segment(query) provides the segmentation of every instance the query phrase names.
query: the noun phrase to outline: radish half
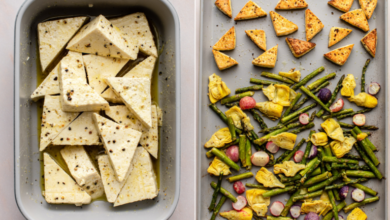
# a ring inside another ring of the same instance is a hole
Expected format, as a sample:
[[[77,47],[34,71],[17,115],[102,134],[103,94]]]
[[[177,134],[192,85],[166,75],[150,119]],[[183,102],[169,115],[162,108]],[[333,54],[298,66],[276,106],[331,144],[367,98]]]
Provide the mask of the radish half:
[[[236,193],[241,194],[245,192],[245,188],[244,184],[240,181],[238,181],[234,183],[233,186],[234,189]]]
[[[301,206],[297,205],[293,205],[290,209],[290,215],[295,219],[299,218],[300,216]]]
[[[365,115],[363,114],[357,114],[353,116],[353,123],[357,126],[361,126],[365,125],[366,119]]]
[[[283,203],[279,201],[275,201],[271,206],[270,209],[270,211],[272,215],[277,217],[280,216],[280,215],[284,208],[284,204]]]
[[[342,98],[339,98],[336,102],[329,107],[329,108],[333,113],[338,112],[341,110],[342,110],[343,106],[344,106],[344,102]]]
[[[243,196],[238,196],[237,198],[237,202],[233,203],[232,204],[233,209],[237,211],[243,210],[242,209],[247,205],[247,201],[245,197]]]
[[[278,152],[279,150],[279,146],[278,146],[274,143],[272,141],[268,141],[270,142],[267,142],[266,147],[268,151],[274,154]]]
[[[302,161],[304,154],[304,152],[299,150],[300,151],[295,152],[295,153],[293,158],[296,163],[298,163]]]
[[[257,151],[259,152],[255,152],[251,157],[251,161],[253,165],[258,166],[265,166],[269,161],[269,156],[266,152],[262,151]]]
[[[309,119],[310,119],[308,114],[304,113],[303,113],[301,114],[300,114],[299,118],[299,122],[303,125],[305,125],[309,123]]]
[[[363,190],[356,188],[352,191],[351,196],[352,194],[352,199],[357,202],[360,202],[364,200],[365,196],[365,194]]]

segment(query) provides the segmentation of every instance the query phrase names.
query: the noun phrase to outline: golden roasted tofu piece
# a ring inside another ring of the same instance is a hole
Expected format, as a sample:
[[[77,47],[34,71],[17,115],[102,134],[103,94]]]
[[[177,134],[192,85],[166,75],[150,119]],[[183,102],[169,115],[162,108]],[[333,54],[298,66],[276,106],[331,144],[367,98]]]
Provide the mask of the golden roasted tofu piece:
[[[244,20],[253,19],[255,18],[267,16],[267,14],[262,8],[252,1],[248,1],[238,14],[234,19],[235,20]]]
[[[281,148],[288,150],[292,150],[294,147],[296,141],[297,135],[295,134],[290,133],[286,132],[284,132],[274,136],[270,137],[269,140],[270,141],[271,141]]]
[[[266,49],[266,35],[265,31],[255,29],[257,30],[246,30],[245,32],[250,39],[261,49],[265,51]]]
[[[292,177],[296,175],[299,171],[305,169],[306,165],[302,164],[297,164],[293,161],[285,161],[281,164],[275,164],[274,167],[274,173],[277,174],[283,173],[286,176]]]
[[[361,8],[364,12],[368,20],[369,19],[370,19],[377,5],[377,0],[359,0],[359,5],[360,3]]]
[[[329,34],[329,40],[328,47],[330,47],[336,44],[349,35],[352,31],[352,29],[343,28],[339,27],[332,27]]]
[[[306,40],[309,41],[315,37],[324,27],[324,25],[321,21],[310,9],[306,9],[305,14],[305,25],[306,31],[305,29],[306,35]]]
[[[263,114],[272,120],[275,120],[281,117],[282,115],[283,110],[283,106],[276,104],[272,102],[268,101],[269,102],[264,102],[256,103],[256,104],[255,108],[259,109]]]
[[[346,154],[350,152],[353,146],[356,142],[356,139],[353,137],[346,137],[344,141],[343,142],[337,141],[336,140],[331,142],[330,145],[331,149],[333,153],[337,158],[341,158]]]
[[[291,38],[286,38],[286,41],[294,57],[299,58],[303,56],[308,53],[315,48],[316,44],[314,43],[309,42],[297,39]]]
[[[262,184],[266,187],[275,188],[273,187],[285,188],[285,185],[281,183],[273,173],[269,171],[264,167],[262,167],[257,173],[255,177],[255,178],[258,182]]]
[[[276,45],[259,56],[252,61],[252,64],[256,66],[267,68],[274,68],[276,63],[278,50],[278,45]]]
[[[349,57],[351,53],[354,46],[354,44],[351,44],[340,48],[338,48],[325,54],[324,55],[325,58],[334,63],[341,66],[345,64]]]
[[[208,173],[211,174],[216,175],[214,176],[219,176],[222,171],[224,176],[229,175],[231,174],[230,167],[222,161],[217,157],[214,158],[214,159],[207,170]]]
[[[225,82],[222,81],[221,77],[220,77],[214,73],[210,76],[209,77],[209,98],[211,103],[215,103],[225,97],[231,93],[230,89],[226,86]]]
[[[275,9],[278,10],[285,10],[302,9],[308,7],[308,5],[305,0],[280,0],[276,6]]]
[[[230,129],[226,127],[219,130],[212,135],[210,139],[204,146],[206,148],[211,148],[215,147],[216,148],[220,148],[224,146],[226,144],[232,142],[231,135],[229,130]]]
[[[338,122],[332,118],[330,118],[321,124],[321,126],[324,130],[328,136],[334,140],[337,140],[341,142],[344,142],[345,138],[343,134],[343,131]]]
[[[274,29],[277,36],[283,36],[291,34],[298,30],[298,26],[284,17],[277,13],[272,11],[270,11],[270,14]]]
[[[349,97],[354,96],[354,90],[356,86],[356,84],[355,79],[353,74],[347,74],[347,75],[344,79],[342,83],[342,87],[341,92],[340,90],[342,96]]]
[[[344,14],[340,16],[340,19],[360,29],[365,32],[369,31],[369,24],[366,17],[365,12],[361,9],[358,9],[351,11]]]
[[[351,102],[353,102],[358,106],[369,108],[374,108],[377,106],[378,102],[378,101],[375,97],[370,95],[366,93],[359,93],[359,94],[355,96],[351,96],[351,97],[347,99]]]
[[[354,0],[331,0],[327,3],[330,5],[343,12],[348,12],[350,9],[352,5]]]
[[[215,3],[216,7],[222,12],[230,18],[232,17],[232,13],[231,0],[216,0]]]
[[[375,58],[376,53],[377,41],[377,29],[375,28],[361,39],[361,42],[364,47],[371,56]]]
[[[235,28],[234,26],[226,32],[218,41],[213,47],[214,50],[223,51],[233,50],[236,46],[236,37]]]
[[[213,50],[213,52],[214,58],[219,70],[224,70],[234,66],[238,64],[238,63],[234,58],[230,57],[225,54],[220,52],[221,51]]]
[[[314,133],[310,138],[310,139],[313,144],[313,145],[318,146],[325,146],[328,142],[328,137],[326,133],[324,132],[317,132],[319,133]]]

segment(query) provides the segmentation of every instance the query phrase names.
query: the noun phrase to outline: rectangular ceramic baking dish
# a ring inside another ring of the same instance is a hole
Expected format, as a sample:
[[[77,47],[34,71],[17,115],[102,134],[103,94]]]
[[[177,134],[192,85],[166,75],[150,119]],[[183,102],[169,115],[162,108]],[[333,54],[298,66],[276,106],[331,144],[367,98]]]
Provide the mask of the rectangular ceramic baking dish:
[[[53,219],[57,220],[66,219],[78,220],[93,219],[168,219],[175,209],[179,198],[180,171],[180,57],[179,19],[175,10],[168,0],[134,0],[130,1],[120,0],[67,0],[61,1],[39,0],[27,0],[21,7],[18,13],[15,24],[15,48],[14,96],[15,154],[15,196],[17,204],[21,212],[27,219],[42,220]],[[108,17],[126,15],[135,12],[144,12],[147,17],[156,28],[159,34],[160,44],[164,44],[164,49],[159,59],[159,78],[158,82],[159,94],[159,104],[163,111],[163,125],[160,131],[161,136],[160,141],[160,192],[158,197],[153,200],[138,202],[113,209],[112,204],[101,201],[95,201],[91,204],[80,208],[73,205],[51,205],[46,203],[41,193],[40,180],[40,170],[37,127],[37,104],[31,101],[30,96],[36,87],[37,56],[37,27],[38,23],[53,17],[65,17],[81,15],[96,16],[102,14]]]
[[[277,73],[281,71],[287,71],[293,68],[300,69],[303,77],[320,66],[324,66],[325,70],[317,78],[336,71],[336,79],[331,80],[329,90],[333,90],[342,74],[353,74],[358,78],[355,93],[360,92],[360,80],[362,69],[366,59],[370,58],[371,62],[366,75],[366,84],[373,82],[379,82],[383,89],[378,96],[379,106],[367,115],[367,124],[372,124],[378,126],[380,130],[374,131],[370,140],[381,150],[375,154],[382,161],[379,169],[387,178],[389,174],[388,164],[389,154],[387,148],[388,144],[388,80],[388,53],[387,49],[388,41],[388,30],[387,15],[388,1],[379,0],[373,16],[369,21],[370,29],[378,28],[378,41],[376,58],[372,58],[363,47],[360,41],[366,33],[338,19],[343,13],[328,5],[327,1],[305,0],[309,5],[309,9],[321,19],[325,26],[323,30],[310,41],[317,44],[315,49],[298,60],[293,56],[285,41],[285,37],[305,39],[304,16],[305,10],[276,11],[299,26],[298,31],[290,35],[277,38],[270,18],[269,11],[273,11],[278,1],[253,0],[268,13],[267,17],[243,21],[233,21],[235,17],[247,1],[232,1],[233,17],[230,19],[216,8],[213,1],[207,0],[201,0],[200,54],[198,106],[197,167],[197,219],[210,219],[211,214],[207,208],[211,201],[213,190],[210,186],[210,181],[217,181],[217,177],[212,177],[206,172],[211,160],[205,156],[206,151],[203,146],[213,133],[219,129],[226,126],[220,119],[208,106],[210,102],[208,98],[208,76],[215,73],[221,77],[234,94],[235,89],[251,85],[248,79],[253,78],[267,79],[260,76],[262,71]],[[234,25],[236,29],[237,44],[235,50],[223,52],[237,60],[239,65],[223,71],[219,71],[215,63],[211,48],[225,32],[229,30]],[[253,59],[263,53],[246,35],[245,30],[260,29],[266,32],[267,50],[278,44],[278,58],[275,68],[269,69],[256,67],[251,63]],[[364,209],[369,219],[388,220],[388,178],[381,181],[371,180],[365,184],[379,192],[380,201],[373,204],[366,205]],[[349,44],[355,44],[352,53],[344,66],[340,67],[326,60],[323,56],[326,52]],[[328,48],[328,39],[330,28],[334,26],[343,27],[353,30],[351,34],[333,47]],[[259,90],[254,96],[256,102],[262,102],[267,99]],[[271,203],[277,200],[287,203],[288,195],[284,194],[271,199]],[[224,179],[222,186],[234,193],[232,185]],[[227,200],[221,211],[232,210],[231,201]],[[308,137],[309,130],[299,134],[297,140]],[[360,109],[355,105],[346,101],[345,108]],[[257,133],[261,129],[248,112]],[[354,1],[351,11],[360,7],[358,1]],[[265,118],[267,125],[271,127],[277,124]],[[316,129],[320,128],[321,119],[315,119]],[[256,183],[256,179],[252,178],[242,182]],[[216,104],[224,112],[229,108]],[[352,202],[350,195],[347,200],[347,205]],[[351,118],[346,118],[345,122],[352,123]],[[254,175],[260,169],[252,168]],[[247,171],[242,167],[240,173]],[[346,218],[346,213],[340,212]],[[276,156],[280,156],[281,150]],[[233,175],[238,173],[233,171]],[[299,219],[303,219],[302,215]]]

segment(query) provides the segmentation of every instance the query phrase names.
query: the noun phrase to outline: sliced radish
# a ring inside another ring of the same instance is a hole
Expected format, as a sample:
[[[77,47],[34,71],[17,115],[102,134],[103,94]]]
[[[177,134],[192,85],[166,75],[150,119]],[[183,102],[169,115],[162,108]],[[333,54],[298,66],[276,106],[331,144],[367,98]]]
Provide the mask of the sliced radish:
[[[344,198],[345,200],[347,196],[349,191],[349,187],[348,186],[344,186],[339,190],[339,194],[340,198],[344,200]]]
[[[240,181],[238,181],[234,183],[233,186],[234,189],[236,193],[241,194],[245,192],[245,188],[244,184]]]
[[[295,219],[299,218],[300,216],[301,206],[297,205],[293,205],[290,209],[290,215]]]
[[[247,205],[247,201],[245,197],[243,196],[238,196],[237,198],[237,202],[233,203],[232,204],[233,209],[237,210],[235,211],[239,211],[241,210]]]
[[[318,153],[317,148],[315,145],[312,145],[308,158],[311,159],[315,158],[317,155],[317,151]]]
[[[319,216],[315,213],[314,212],[310,212],[305,216],[304,220],[320,220]]]
[[[227,147],[226,154],[232,161],[237,162],[238,162],[239,158],[239,147],[237,145],[233,145],[228,148]]]
[[[329,107],[329,108],[333,113],[338,112],[341,110],[342,110],[343,106],[344,106],[344,102],[342,98],[339,98],[336,102]]]
[[[357,126],[363,126],[365,124],[366,118],[364,114],[357,114],[353,116],[353,123]]]
[[[270,210],[271,214],[277,217],[280,216],[280,215],[284,208],[284,204],[283,203],[279,201],[276,201],[271,205]]]
[[[365,196],[365,194],[363,190],[356,188],[352,191],[351,196],[352,194],[352,199],[357,202],[360,202],[364,200]]]
[[[344,217],[340,215],[338,215],[339,219],[340,220],[344,220]],[[333,220],[335,220],[334,216],[332,219]]]
[[[269,141],[266,145],[267,150],[272,153],[277,153],[279,150],[279,146],[278,146],[271,141]]]
[[[303,125],[305,125],[309,123],[310,118],[308,114],[307,113],[304,113],[300,114],[299,118],[299,122]]]
[[[253,165],[258,166],[265,166],[269,161],[269,156],[266,152],[262,151],[257,151],[259,152],[255,152],[251,157],[251,161]]]
[[[247,96],[247,97],[242,98],[239,103],[241,109],[244,110],[251,109],[255,107],[256,106],[256,102],[254,98],[250,97]]]
[[[381,87],[379,83],[373,82],[371,83],[370,83],[367,89],[367,93],[371,95],[375,95],[378,94]]]
[[[300,151],[295,152],[295,153],[293,158],[296,163],[298,163],[302,161],[304,154],[304,152],[299,150]]]

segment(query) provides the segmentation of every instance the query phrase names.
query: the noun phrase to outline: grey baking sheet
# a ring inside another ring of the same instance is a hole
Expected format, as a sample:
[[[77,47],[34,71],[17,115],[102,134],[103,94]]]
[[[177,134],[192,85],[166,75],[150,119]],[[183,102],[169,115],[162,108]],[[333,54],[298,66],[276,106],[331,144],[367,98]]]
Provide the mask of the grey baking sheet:
[[[388,166],[386,157],[387,129],[386,123],[387,115],[386,107],[387,81],[387,10],[387,1],[379,0],[377,7],[372,17],[369,21],[370,29],[378,28],[378,41],[376,58],[372,58],[361,45],[360,40],[366,33],[338,19],[343,13],[328,5],[326,1],[307,0],[310,10],[321,19],[325,26],[323,30],[310,41],[317,44],[315,49],[303,57],[298,59],[293,56],[285,41],[286,37],[295,38],[305,40],[304,10],[276,11],[299,26],[299,30],[291,35],[280,37],[276,37],[268,11],[273,11],[278,1],[253,0],[268,13],[267,17],[244,21],[234,21],[233,19],[245,4],[247,1],[232,1],[233,18],[229,19],[216,8],[213,1],[203,0],[201,4],[201,28],[199,89],[197,169],[197,219],[209,219],[211,215],[207,208],[211,200],[213,190],[210,186],[210,181],[217,181],[217,177],[211,177],[207,172],[208,165],[212,160],[205,156],[206,150],[203,146],[215,131],[226,126],[208,106],[209,102],[208,95],[208,76],[214,73],[220,76],[234,94],[235,89],[250,85],[249,78],[267,79],[260,76],[262,71],[266,71],[276,73],[294,68],[299,69],[302,74],[302,78],[318,67],[324,66],[325,70],[317,78],[336,71],[337,77],[331,81],[328,87],[332,92],[342,74],[353,74],[358,78],[355,90],[356,94],[360,92],[360,78],[363,66],[368,57],[372,60],[366,75],[366,84],[374,81],[381,83],[382,89],[377,97],[379,105],[371,112],[366,114],[367,118],[367,124],[379,126],[379,130],[372,132],[370,139],[380,150],[376,154],[381,162],[379,170],[386,175]],[[223,71],[219,71],[214,61],[211,48],[225,32],[233,26],[236,28],[237,46],[233,51],[224,52],[238,61],[239,65]],[[263,53],[246,35],[244,30],[261,29],[266,32],[267,49],[279,44],[278,57],[275,68],[269,69],[256,67],[250,62],[255,58]],[[389,182],[385,179],[381,181],[371,180],[364,184],[379,192],[380,201],[363,207],[369,219],[386,220],[387,212],[386,184]],[[323,57],[324,53],[349,44],[355,44],[352,53],[344,66],[340,67],[328,61]],[[328,48],[328,35],[332,26],[349,28],[353,30],[351,34],[333,47]],[[289,196],[285,194],[271,198],[271,203],[277,200],[281,201],[285,204]],[[257,102],[264,102],[266,98],[261,91],[257,91],[254,96]],[[223,186],[236,195],[231,184],[227,180],[223,180]],[[227,200],[221,211],[232,210],[231,201]],[[344,108],[361,109],[346,100]],[[309,130],[299,134],[297,141],[308,136]],[[261,129],[248,112],[257,133]],[[269,128],[277,123],[265,118]],[[359,8],[358,1],[354,1],[351,10]],[[317,118],[315,122],[317,131],[322,120]],[[256,179],[252,178],[242,182],[255,183]],[[229,109],[219,104],[216,105],[223,111]],[[260,167],[253,167],[251,171],[256,174]],[[348,118],[341,121],[352,123],[352,119]],[[349,205],[352,201],[349,195],[346,201]],[[346,218],[348,216],[343,211],[339,213]],[[275,156],[279,156],[284,150],[280,150]],[[246,172],[242,167],[239,173]],[[232,171],[233,175],[239,172]],[[307,146],[303,145],[302,150]],[[317,107],[317,111],[321,108]],[[352,153],[356,153],[353,149]],[[302,215],[299,219],[303,219]]]

